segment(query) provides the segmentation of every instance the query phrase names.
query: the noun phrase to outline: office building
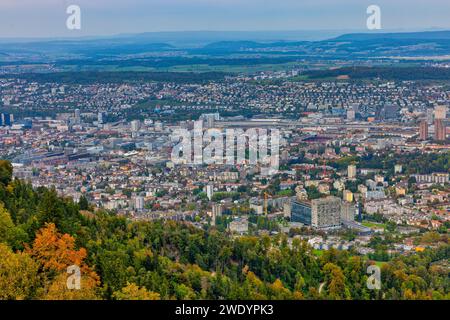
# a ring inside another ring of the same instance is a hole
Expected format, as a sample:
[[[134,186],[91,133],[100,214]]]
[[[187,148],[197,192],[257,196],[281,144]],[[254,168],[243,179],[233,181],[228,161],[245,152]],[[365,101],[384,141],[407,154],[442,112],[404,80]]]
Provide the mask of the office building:
[[[419,129],[419,139],[422,140],[427,140],[428,138],[428,124],[427,120],[423,120],[420,122]]]
[[[354,221],[355,215],[357,215],[357,210],[356,206],[352,203],[344,201],[341,205],[340,218],[341,222],[344,221]]]
[[[81,122],[81,113],[80,109],[75,109],[74,114],[74,123],[76,124],[80,124]]]
[[[329,196],[325,198],[316,199],[309,201],[293,201],[291,209],[291,222],[298,222],[308,226],[311,226],[315,228],[332,228],[340,226],[341,208],[341,200],[338,198],[333,196]]]
[[[446,138],[446,131],[445,120],[441,119],[435,119],[434,124],[434,128],[435,132],[434,135],[434,139],[437,141],[444,141]]]
[[[1,113],[0,116],[0,126],[11,126],[13,124],[14,120],[14,116],[11,114],[5,113]]]
[[[291,221],[294,222],[301,223],[305,225],[311,225],[311,214],[312,216],[311,202],[294,200],[296,201],[292,201],[291,210]]]
[[[316,199],[311,201],[311,225],[315,228],[320,228],[318,229],[327,228],[335,228],[340,226],[341,206],[341,200],[338,198],[333,196],[329,196],[325,198]]]

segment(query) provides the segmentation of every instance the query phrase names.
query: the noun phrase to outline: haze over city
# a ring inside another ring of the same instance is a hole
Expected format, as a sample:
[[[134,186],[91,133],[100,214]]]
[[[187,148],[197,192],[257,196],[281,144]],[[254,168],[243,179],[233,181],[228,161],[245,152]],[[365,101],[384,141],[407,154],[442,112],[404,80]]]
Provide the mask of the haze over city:
[[[361,31],[366,29],[366,9],[369,5],[376,4],[381,8],[383,31],[408,31],[450,28],[450,2],[443,0],[432,0],[428,1],[416,0],[411,1],[403,0],[395,1],[381,0],[377,1],[359,0],[345,0],[341,1],[327,0],[285,0],[281,1],[269,0],[141,0],[120,1],[116,0],[98,0],[94,1],[84,0],[73,1],[61,0],[42,0],[38,1],[28,0],[2,0],[0,4],[0,38],[9,37],[71,37],[166,31],[240,31],[293,30],[317,30],[352,31]],[[80,6],[82,13],[82,30],[70,31],[65,28],[66,8],[73,4]]]

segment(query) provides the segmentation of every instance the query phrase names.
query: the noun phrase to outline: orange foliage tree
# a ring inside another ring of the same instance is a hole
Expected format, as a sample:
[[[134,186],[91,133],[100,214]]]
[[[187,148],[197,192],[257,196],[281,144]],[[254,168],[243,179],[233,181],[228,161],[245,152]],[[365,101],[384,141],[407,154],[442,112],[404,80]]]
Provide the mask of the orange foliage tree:
[[[45,227],[39,230],[31,248],[27,248],[27,252],[41,265],[42,269],[46,274],[49,280],[48,290],[44,298],[57,300],[64,299],[93,299],[97,298],[96,291],[100,283],[100,278],[84,261],[87,256],[87,252],[85,248],[76,249],[75,240],[71,235],[58,233],[54,223],[48,223]],[[79,268],[81,275],[81,285],[79,289],[69,289],[66,284],[68,276],[71,276],[67,272],[67,268],[74,265]]]

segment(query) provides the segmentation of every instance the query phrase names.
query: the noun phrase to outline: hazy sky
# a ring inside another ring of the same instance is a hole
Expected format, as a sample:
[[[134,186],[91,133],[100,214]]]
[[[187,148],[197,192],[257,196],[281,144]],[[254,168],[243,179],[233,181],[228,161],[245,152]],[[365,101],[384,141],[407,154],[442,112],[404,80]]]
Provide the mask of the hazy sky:
[[[366,26],[366,8],[372,4],[380,5],[382,14],[382,26],[384,30],[395,29],[415,30],[419,29],[440,28],[450,29],[450,0],[266,0],[69,0],[0,0],[0,37],[41,37],[103,35],[157,31],[228,30],[232,31],[243,30],[253,31],[258,30],[364,30]],[[82,13],[82,30],[70,31],[66,28],[66,8],[73,4],[79,5]]]

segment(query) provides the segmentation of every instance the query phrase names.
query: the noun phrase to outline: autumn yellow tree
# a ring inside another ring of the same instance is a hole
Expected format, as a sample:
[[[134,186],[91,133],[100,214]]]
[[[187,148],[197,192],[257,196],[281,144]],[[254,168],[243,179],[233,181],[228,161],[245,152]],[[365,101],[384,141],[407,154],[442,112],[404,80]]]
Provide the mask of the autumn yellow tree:
[[[250,299],[256,299],[254,300],[262,299],[266,299],[264,283],[258,278],[256,274],[251,271],[249,271],[249,267],[246,265],[243,269],[243,274],[244,274],[246,278],[243,285],[243,290],[244,288],[245,293],[249,298]]]
[[[9,245],[13,250],[19,249],[23,249],[23,245],[25,241],[26,241],[28,237],[25,231],[21,228],[15,225],[8,211],[4,207],[0,201],[0,243],[4,243]]]
[[[136,284],[132,283],[127,283],[127,286],[123,288],[120,291],[114,292],[113,297],[114,299],[119,300],[160,300],[160,295],[157,293],[148,291],[145,287],[138,287]]]
[[[39,265],[26,253],[14,253],[7,245],[0,243],[0,300],[17,300],[30,299],[34,298],[40,284],[38,273]]]
[[[95,278],[88,275],[82,275],[80,279],[80,285],[79,289],[73,289],[69,288],[68,284],[68,278],[70,275],[66,273],[60,273],[54,278],[49,287],[47,291],[42,298],[46,300],[98,300],[99,298],[96,289],[98,285],[98,280]]]
[[[327,299],[335,300],[350,299],[350,293],[345,283],[345,277],[343,272],[340,267],[332,263],[328,263],[323,267],[323,272],[325,276],[325,284],[324,293]]]
[[[43,299],[61,300],[70,299],[93,299],[97,298],[96,291],[100,283],[99,277],[84,261],[88,253],[85,248],[76,249],[75,240],[71,235],[58,233],[56,227],[53,223],[49,223],[43,228],[39,230],[31,248],[27,248],[28,253],[39,262],[48,280],[47,287],[48,289]],[[80,289],[70,289],[67,285],[67,280],[70,275],[67,271],[68,266],[76,266],[80,272]]]
[[[292,295],[289,289],[285,288],[283,284],[280,279],[276,279],[273,283],[269,285],[269,290],[273,299],[278,300],[282,300],[291,299]]]
[[[7,243],[8,243],[11,238],[14,231],[15,226],[9,214],[6,210],[1,202],[0,203],[0,242]]]

